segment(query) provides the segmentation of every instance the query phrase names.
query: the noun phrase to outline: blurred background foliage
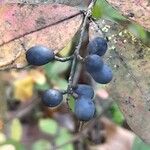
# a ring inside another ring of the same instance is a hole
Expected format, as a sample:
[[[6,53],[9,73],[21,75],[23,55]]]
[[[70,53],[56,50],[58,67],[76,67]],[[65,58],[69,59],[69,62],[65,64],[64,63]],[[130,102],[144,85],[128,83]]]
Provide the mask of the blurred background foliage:
[[[137,24],[132,23],[130,22],[124,17],[116,10],[111,6],[109,5],[108,4],[105,0],[97,0],[96,4],[93,10],[93,17],[97,20],[101,18],[107,18],[111,20],[115,21],[122,25],[126,26],[127,29],[131,32],[137,37],[141,39],[141,41],[148,45],[150,44],[149,41],[150,37],[150,33],[144,30],[144,28]]]
[[[50,63],[42,67],[18,71],[14,71],[14,70],[1,73],[1,89],[6,91],[0,96],[7,105],[3,104],[3,108],[7,109],[6,113],[1,113],[0,128],[0,150],[41,150],[50,150],[53,145],[60,145],[66,142],[71,139],[76,131],[76,122],[72,113],[68,114],[67,109],[65,104],[63,104],[58,108],[50,110],[44,106],[39,102],[40,96],[44,90],[51,88],[66,89],[67,85],[68,70],[70,65],[68,62],[64,63],[58,62],[53,62],[55,63]],[[140,26],[136,24],[130,23],[126,18],[122,16],[115,10],[104,0],[98,0],[93,10],[93,17],[97,20],[103,18],[107,18],[125,26],[131,32],[137,37],[141,39],[144,43],[148,45],[150,38],[150,34],[146,31]],[[109,109],[105,115],[115,123],[120,126],[124,127],[130,130],[128,126],[124,124],[126,122],[116,103],[114,102]],[[139,138],[135,138],[133,145],[132,150],[149,150],[150,147],[142,142]],[[70,51],[71,45],[71,41],[58,55],[64,56],[68,55]],[[75,148],[73,143],[69,143],[60,149],[63,150],[74,150]],[[70,99],[69,105],[73,112],[74,101],[72,97]],[[34,104],[34,103],[34,101],[38,101],[38,104]],[[100,146],[101,141],[97,142]],[[90,144],[92,142],[85,142]],[[98,130],[101,132],[101,129]]]

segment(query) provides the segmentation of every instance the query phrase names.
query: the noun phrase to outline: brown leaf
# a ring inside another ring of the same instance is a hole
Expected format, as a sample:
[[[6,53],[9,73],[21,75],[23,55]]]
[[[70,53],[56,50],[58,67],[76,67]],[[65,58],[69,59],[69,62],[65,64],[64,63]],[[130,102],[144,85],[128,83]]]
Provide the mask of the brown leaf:
[[[142,44],[140,40],[139,40],[121,26],[115,23],[106,20],[98,23],[102,28],[102,30],[107,30],[107,33],[106,33],[110,40],[110,48],[107,52],[105,56],[105,61],[110,65],[113,70],[113,80],[108,86],[108,91],[110,96],[117,100],[120,107],[129,125],[134,132],[142,138],[145,142],[150,143],[150,86],[150,48]]]
[[[145,28],[150,31],[150,1],[148,0],[125,0],[127,1],[123,0],[107,0],[107,2],[111,4],[114,7],[122,12],[122,14],[129,18],[131,20],[136,22]]]
[[[3,3],[24,3],[25,2],[31,4],[35,4],[39,3],[40,4],[45,3],[49,4],[47,3],[52,4],[62,4],[70,6],[73,6],[81,8],[86,8],[89,4],[91,0],[44,0],[46,1],[40,0],[35,0],[37,1],[33,0],[24,0],[26,1],[18,0],[2,0]]]
[[[81,24],[82,20],[82,16],[79,11],[74,8],[69,6],[59,5],[43,5],[28,5],[8,4],[4,4],[0,6],[0,52],[1,50],[0,57],[0,70],[13,67],[16,68],[24,67],[27,63],[25,57],[25,51],[32,46],[39,44],[52,48],[56,53],[62,49],[71,39],[78,30]]]

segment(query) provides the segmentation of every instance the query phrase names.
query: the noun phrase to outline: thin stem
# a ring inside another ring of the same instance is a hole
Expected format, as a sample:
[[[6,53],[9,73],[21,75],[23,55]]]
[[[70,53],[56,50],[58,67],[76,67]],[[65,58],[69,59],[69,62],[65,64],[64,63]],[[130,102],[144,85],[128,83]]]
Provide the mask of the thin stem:
[[[87,11],[87,14],[85,16],[81,30],[81,32],[79,42],[77,46],[75,51],[75,55],[79,55],[79,53],[82,43],[85,30],[87,21],[91,12],[92,11]]]
[[[73,56],[63,57],[55,56],[55,60],[62,62],[64,62],[69,61],[73,59]]]
[[[73,79],[76,68],[77,57],[78,56],[74,55],[74,58],[72,62],[71,70],[69,78],[68,82],[69,80],[68,89],[69,91],[71,87],[72,88]]]
[[[84,123],[83,121],[80,121],[79,124],[78,132],[81,132],[83,127]]]
[[[70,93],[72,93],[73,82],[76,69],[78,60],[84,60],[80,55],[79,53],[82,46],[82,44],[84,36],[84,32],[86,31],[86,27],[88,20],[91,15],[92,9],[96,1],[97,0],[92,0],[92,1],[88,7],[86,12],[85,13],[84,19],[83,22],[81,29],[79,41],[77,46],[74,52],[74,57],[72,63],[71,69],[69,77],[68,86],[67,90],[68,92],[66,100],[67,100],[67,104],[68,104]],[[68,106],[69,108],[69,105]]]
[[[75,54],[74,57],[74,58],[72,62],[70,74],[68,81],[67,95],[66,101],[69,109],[70,109],[68,101],[69,101],[70,94],[72,93],[72,87],[73,79],[75,72],[76,68],[76,64],[77,58]]]
[[[82,70],[82,64],[80,63],[78,63],[76,69],[76,71],[74,75],[73,86],[75,87],[80,77],[80,74]]]
[[[89,6],[86,12],[86,14],[84,18],[80,34],[80,36],[78,44],[74,52],[74,58],[72,64],[71,70],[69,78],[68,91],[70,91],[73,85],[73,81],[74,75],[76,68],[77,61],[80,55],[79,56],[79,52],[81,48],[84,36],[84,31],[85,33],[86,26],[89,16],[91,16],[91,11],[96,1],[97,0],[92,0],[92,1]]]

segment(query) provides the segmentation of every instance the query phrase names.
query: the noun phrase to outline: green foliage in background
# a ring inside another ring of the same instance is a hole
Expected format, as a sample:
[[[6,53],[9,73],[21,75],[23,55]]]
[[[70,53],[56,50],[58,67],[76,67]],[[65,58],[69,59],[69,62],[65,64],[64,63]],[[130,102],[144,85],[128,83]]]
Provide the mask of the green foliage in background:
[[[19,119],[16,118],[14,119],[13,120],[10,127],[12,128],[10,130],[11,138],[16,141],[20,141],[22,137],[23,132],[22,125],[23,124],[21,124]]]
[[[123,125],[122,124],[124,120],[124,117],[117,104],[115,103],[113,103],[113,104],[109,110],[112,117],[113,122],[114,122],[119,125]]]
[[[150,150],[150,146],[144,143],[140,138],[136,137],[133,144],[132,150]]]
[[[149,41],[150,39],[149,32],[145,31],[143,27],[139,25],[132,23],[127,20],[128,19],[124,17],[116,10],[104,0],[97,0],[96,5],[95,5],[93,10],[93,14],[92,14],[95,19],[98,20],[102,18],[105,18],[116,21],[119,23],[124,24],[124,21],[126,25],[128,22],[128,27],[129,31],[131,31],[134,35],[142,40],[145,44],[150,45]]]
[[[16,141],[11,139],[7,139],[7,141],[1,144],[0,145],[0,146],[11,147],[15,149],[16,150],[25,150],[25,148],[23,144],[20,143],[22,142],[18,142]]]
[[[65,143],[70,140],[72,136],[67,129],[60,126],[59,125],[55,120],[51,119],[40,119],[38,125],[40,130],[44,133],[49,134],[55,136],[55,139],[54,143],[58,146]],[[60,149],[62,150],[74,150],[73,144],[72,143],[68,143],[70,144],[67,144]],[[41,138],[40,142],[39,140],[37,144],[36,142],[33,147],[33,150],[35,150],[38,145],[40,145],[40,146],[44,144],[42,143],[46,143],[47,147],[49,147],[49,143],[48,145],[47,141],[43,141]],[[43,150],[44,149],[37,149],[39,150]],[[44,150],[47,150],[46,147]]]
[[[66,89],[68,84],[67,80],[62,76],[68,68],[69,66],[69,62],[62,62],[64,63],[60,62],[55,62],[47,64],[44,66],[46,76],[48,79],[48,81],[50,81],[52,85],[58,86],[60,89]]]
[[[71,139],[72,135],[67,131],[67,129],[62,128],[59,132],[59,134],[56,139],[56,144],[59,145],[63,144],[67,142]],[[72,143],[68,143],[70,144],[67,144],[60,149],[62,150],[74,150],[73,144]]]
[[[51,143],[50,145],[49,141],[42,139],[38,140],[32,145],[32,150],[50,150],[51,148]]]
[[[38,123],[39,129],[43,132],[48,134],[55,135],[57,132],[59,126],[57,122],[55,120],[51,119],[40,119]]]

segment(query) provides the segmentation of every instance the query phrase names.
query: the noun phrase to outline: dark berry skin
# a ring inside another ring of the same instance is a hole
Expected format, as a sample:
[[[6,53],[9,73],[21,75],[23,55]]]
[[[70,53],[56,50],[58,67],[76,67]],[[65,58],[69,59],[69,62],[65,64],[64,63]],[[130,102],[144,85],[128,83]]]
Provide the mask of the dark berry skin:
[[[45,105],[49,107],[56,107],[57,106],[62,102],[63,98],[63,94],[58,90],[52,89],[48,89],[50,90],[45,91],[42,97],[42,100]]]
[[[103,66],[99,71],[90,73],[94,80],[99,83],[101,84],[105,84],[109,83],[112,79],[113,78],[113,74],[111,68],[105,64]]]
[[[93,72],[97,71],[101,69],[103,65],[103,61],[101,57],[98,55],[94,54],[92,55],[88,55],[85,59],[85,65],[86,69],[89,73],[95,71]]]
[[[94,117],[95,113],[95,109],[96,111],[95,106],[95,105],[93,101],[92,100],[92,99],[85,97],[81,96],[83,97],[78,98],[75,102],[75,114],[77,118],[81,121],[88,121],[90,120]]]
[[[100,37],[97,37],[95,38],[89,42],[87,49],[88,49],[89,54],[96,54],[100,56],[103,56],[106,52],[108,47],[107,42],[104,38]]]
[[[93,98],[94,96],[94,92],[93,88],[89,85],[83,84],[78,84],[77,86],[73,88],[73,90],[79,97],[82,96],[90,98]]]
[[[54,60],[54,56],[55,56],[54,52],[50,49],[49,49],[46,47],[39,45],[37,46],[32,47],[26,52],[26,56],[27,62],[31,65],[40,66],[48,63],[53,60]]]

